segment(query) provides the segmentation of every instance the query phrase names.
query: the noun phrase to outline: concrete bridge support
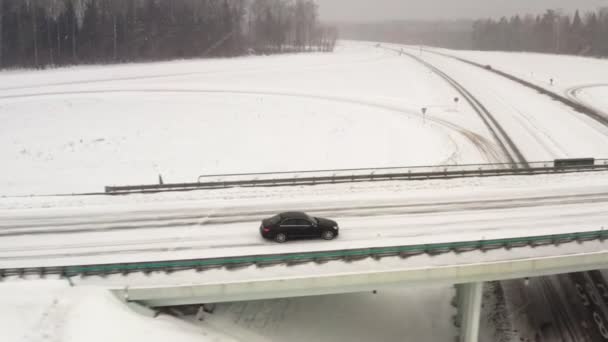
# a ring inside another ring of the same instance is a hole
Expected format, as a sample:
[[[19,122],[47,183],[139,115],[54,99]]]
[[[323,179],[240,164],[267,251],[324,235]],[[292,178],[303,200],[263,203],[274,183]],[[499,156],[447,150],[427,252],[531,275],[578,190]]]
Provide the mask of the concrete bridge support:
[[[460,326],[460,342],[478,342],[479,331],[482,299],[483,282],[477,282],[473,283],[461,284],[456,285],[456,292],[458,307],[458,315],[456,319],[457,326]]]

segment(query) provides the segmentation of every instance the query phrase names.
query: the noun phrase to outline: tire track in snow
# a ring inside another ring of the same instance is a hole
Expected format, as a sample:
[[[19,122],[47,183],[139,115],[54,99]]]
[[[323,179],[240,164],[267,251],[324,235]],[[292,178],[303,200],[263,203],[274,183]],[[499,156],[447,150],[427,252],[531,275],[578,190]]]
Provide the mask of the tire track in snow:
[[[275,67],[271,68],[261,68],[255,68],[228,70],[205,71],[172,73],[164,74],[137,76],[97,79],[73,81],[36,84],[24,86],[0,88],[0,91],[8,91],[28,89],[33,89],[49,87],[93,84],[128,81],[133,81],[157,79],[168,78],[193,76],[238,73],[248,73],[267,72],[271,71],[282,70]],[[324,68],[328,66],[336,66],[353,65],[378,61],[388,58],[386,56],[377,56],[379,57],[367,58],[344,63],[337,63],[333,64],[329,63],[323,63],[300,66],[300,70],[310,68]],[[117,66],[121,65],[113,65]]]
[[[334,96],[266,90],[215,89],[196,89],[149,88],[145,89],[111,89],[68,91],[30,93],[0,96],[0,101],[5,100],[38,97],[53,96],[76,95],[83,95],[133,93],[175,93],[198,94],[226,94],[274,96],[302,98],[353,104],[386,110],[408,116],[413,116],[419,118],[424,117],[416,110],[372,101],[346,97]],[[438,118],[427,117],[426,120],[431,121],[435,124],[459,134],[476,147],[482,156],[489,162],[500,162],[504,160],[500,155],[500,153],[491,142],[477,134],[460,126]]]
[[[608,84],[596,84],[573,87],[566,91],[566,98],[551,92],[541,87],[514,76],[498,70],[491,69],[490,71],[522,85],[535,90],[565,104],[574,109],[592,118],[605,126],[608,126],[608,117],[607,113],[592,106],[579,99],[577,95],[581,90],[589,88],[608,86]],[[567,335],[571,341],[586,341],[584,335],[576,329],[576,318],[572,316],[568,309],[564,304],[559,291],[552,285],[551,281],[552,277],[543,277],[540,280],[543,285],[541,289],[541,293],[546,296],[549,303],[555,320],[559,322],[558,330],[563,340]],[[466,59],[434,51],[425,50],[425,51],[453,59],[487,70],[483,65]],[[543,147],[548,151],[548,147],[543,143]],[[552,142],[561,150],[555,141]],[[583,273],[585,276],[589,273]],[[554,278],[560,276],[552,276]]]
[[[14,251],[19,254],[0,256],[0,260],[13,261],[38,260],[52,258],[76,258],[96,256],[130,255],[144,253],[158,253],[192,251],[205,251],[249,247],[272,246],[277,245],[273,242],[264,240],[258,235],[243,235],[241,231],[224,236],[211,236],[205,235],[191,238],[179,244],[178,238],[173,237],[142,240],[115,240],[102,243],[85,243],[56,246],[29,246],[25,249],[29,254],[23,254],[23,248]],[[398,243],[402,243],[403,239],[443,237],[454,233],[454,227],[450,220],[445,222],[417,224],[415,230],[404,230],[402,225],[379,226],[380,232],[376,231],[370,232],[368,227],[348,228],[342,228],[342,233],[348,237],[339,241],[342,243],[364,243],[369,247],[378,247]],[[510,229],[512,234],[516,232],[529,233],[529,217],[524,217],[517,220],[512,220],[505,226],[492,226],[493,218],[481,220],[473,219],[457,222],[456,227],[473,224],[480,239],[484,239],[484,234],[502,231],[506,226]],[[325,246],[323,242],[313,240],[300,241],[298,245],[307,245]],[[563,215],[554,219],[557,223],[565,218],[579,218],[580,214],[574,215]],[[464,230],[459,232],[470,236],[470,231]],[[1,253],[12,253],[2,251]],[[396,240],[402,242],[392,242]]]
[[[497,120],[496,120],[492,114],[474,95],[458,82],[438,68],[426,61],[410,53],[400,50],[388,48],[388,49],[405,55],[424,65],[436,74],[442,78],[449,84],[468,102],[471,107],[479,116],[484,124],[491,133],[495,140],[499,145],[502,150],[505,157],[512,163],[518,162],[526,165],[527,161],[519,149]]]
[[[590,104],[580,99],[579,93],[587,89],[598,88],[608,87],[608,84],[604,83],[597,83],[595,84],[591,84],[575,86],[567,89],[565,92],[566,96],[570,99],[581,104],[592,108],[607,118],[608,118],[608,111],[598,108],[592,104]]]
[[[602,125],[608,127],[608,116],[604,115],[605,114],[581,102],[573,100],[565,96],[558,94],[526,80],[500,70],[493,68],[488,70],[485,65],[463,58],[440,52],[425,49],[424,51],[449,58],[451,58],[459,61],[488,71],[520,84],[531,89],[535,90],[541,94],[546,95],[555,100],[560,102],[578,112],[585,115],[601,124]]]
[[[207,223],[210,219],[225,218],[231,218],[272,215],[276,214],[278,208],[272,207],[266,209],[236,210],[209,208],[196,208],[185,210],[178,215],[172,210],[165,211],[168,214],[161,214],[157,211],[125,212],[119,214],[128,215],[126,219],[116,218],[117,213],[96,216],[87,214],[85,219],[77,218],[72,220],[75,216],[70,214],[66,216],[40,216],[34,217],[28,216],[13,219],[20,223],[0,224],[0,231],[4,229],[39,228],[60,227],[99,224],[114,224],[139,223],[152,221],[157,222],[176,220],[202,220]],[[563,203],[567,200],[579,201],[608,198],[608,192],[591,193],[572,195],[536,196],[513,198],[485,199],[483,201],[471,200],[433,202],[397,203],[349,206],[345,205],[338,205],[330,206],[324,205],[320,207],[308,206],[305,211],[316,213],[356,210],[403,209],[413,209],[431,207],[438,208],[454,206],[460,206],[464,208],[487,205],[496,205],[507,207],[520,204],[539,203],[545,204],[556,203]],[[293,210],[304,206],[299,204],[293,207],[280,206],[285,210]],[[208,209],[212,213],[197,213]],[[8,215],[4,220],[12,218]],[[25,221],[30,223],[21,223]]]
[[[52,226],[35,223],[31,225],[23,224],[18,226],[8,225],[0,227],[0,237],[46,235],[58,235],[88,233],[153,229],[170,229],[184,227],[198,228],[211,225],[219,225],[257,222],[264,218],[277,212],[280,208],[274,208],[269,210],[220,214],[207,214],[187,216],[167,217],[161,218],[153,215],[136,219],[126,219],[118,221],[84,221],[57,223]],[[304,210],[320,216],[363,218],[370,217],[440,213],[447,213],[463,211],[476,211],[542,207],[558,205],[562,206],[586,203],[601,203],[608,202],[608,194],[590,194],[577,196],[559,196],[543,198],[539,197],[520,199],[473,201],[436,203],[388,205],[340,207],[317,209],[305,208]],[[13,250],[10,248],[0,248],[0,252]]]
[[[545,302],[549,303],[549,307],[554,320],[558,323],[555,329],[560,336],[562,341],[581,342],[586,341],[584,333],[580,331],[580,328],[575,319],[568,308],[565,304],[561,295],[562,291],[556,287],[553,281],[557,281],[560,276],[547,276],[539,278],[540,285],[539,290],[545,297]]]
[[[532,118],[509,101],[508,101],[496,91],[492,91],[493,96],[501,102],[503,106],[511,108],[514,111],[520,115],[514,117],[526,131],[547,154],[553,159],[562,158],[568,158],[569,156],[560,144],[542,129]],[[537,133],[541,133],[550,143],[540,138]]]

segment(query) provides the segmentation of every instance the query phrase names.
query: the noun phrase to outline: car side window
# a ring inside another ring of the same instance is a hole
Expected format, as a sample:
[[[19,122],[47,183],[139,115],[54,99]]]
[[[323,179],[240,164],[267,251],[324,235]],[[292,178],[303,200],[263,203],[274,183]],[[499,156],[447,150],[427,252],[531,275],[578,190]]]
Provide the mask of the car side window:
[[[312,225],[308,220],[304,219],[298,219],[297,222],[298,225],[303,226],[312,226]]]
[[[281,224],[282,226],[291,225],[297,225],[297,221],[294,219],[288,219],[284,220]]]

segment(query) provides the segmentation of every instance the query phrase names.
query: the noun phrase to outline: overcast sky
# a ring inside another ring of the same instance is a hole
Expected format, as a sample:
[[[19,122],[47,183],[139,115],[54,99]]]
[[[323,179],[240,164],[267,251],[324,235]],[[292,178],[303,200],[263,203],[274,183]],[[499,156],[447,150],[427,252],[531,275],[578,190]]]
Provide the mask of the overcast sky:
[[[594,9],[604,6],[608,6],[608,0],[316,0],[320,7],[321,19],[328,21],[369,21],[393,19],[475,19],[483,17],[493,17],[508,16],[518,13],[537,13],[544,12],[547,8],[560,9],[569,12],[578,8],[584,10]]]

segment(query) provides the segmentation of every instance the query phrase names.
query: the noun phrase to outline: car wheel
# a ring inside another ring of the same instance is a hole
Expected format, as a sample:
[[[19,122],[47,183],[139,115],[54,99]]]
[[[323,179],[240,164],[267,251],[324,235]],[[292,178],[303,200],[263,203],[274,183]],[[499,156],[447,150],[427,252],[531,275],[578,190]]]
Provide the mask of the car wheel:
[[[322,234],[322,238],[326,240],[331,240],[335,238],[335,233],[333,231],[327,230],[329,231],[324,231]]]
[[[279,243],[283,243],[284,242],[287,240],[287,236],[283,233],[278,233],[275,237],[275,239],[274,240]]]

